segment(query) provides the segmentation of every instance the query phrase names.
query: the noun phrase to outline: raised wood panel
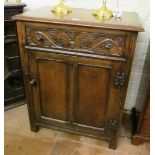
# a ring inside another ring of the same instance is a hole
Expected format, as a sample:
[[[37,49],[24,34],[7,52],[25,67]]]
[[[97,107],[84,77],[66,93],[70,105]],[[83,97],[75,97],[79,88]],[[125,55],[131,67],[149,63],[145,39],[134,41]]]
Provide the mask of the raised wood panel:
[[[67,99],[68,79],[68,67],[66,63],[61,61],[57,61],[45,59],[37,59],[38,79],[39,83],[40,95],[40,104],[42,112],[42,116],[48,117],[50,118],[54,118],[62,120],[67,120]]]
[[[110,75],[110,71],[109,68],[96,66],[86,65],[82,64],[78,64],[77,66],[76,79],[76,111],[75,111],[77,123],[95,127],[102,128],[104,127],[105,120],[106,114],[107,102],[109,90]]]
[[[65,121],[67,121],[68,117],[68,65],[65,61],[42,58],[37,57],[37,53],[34,57],[30,51],[29,53],[30,67],[30,73],[31,79],[30,83],[33,79],[37,79],[37,83],[36,86],[32,86],[33,96],[33,100],[35,104],[34,104],[37,110],[36,111],[36,117],[38,121],[42,118],[47,119],[57,119]]]

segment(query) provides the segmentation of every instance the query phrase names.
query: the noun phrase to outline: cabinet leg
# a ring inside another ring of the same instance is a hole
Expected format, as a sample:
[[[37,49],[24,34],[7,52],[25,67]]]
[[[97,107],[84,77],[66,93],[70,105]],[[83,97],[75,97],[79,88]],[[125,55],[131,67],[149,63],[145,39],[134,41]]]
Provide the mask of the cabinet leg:
[[[33,124],[33,126],[31,123],[30,127],[32,132],[38,132],[39,127],[37,125]]]
[[[110,140],[109,147],[110,149],[114,149],[115,150],[117,146],[117,140],[118,139],[114,138]]]
[[[110,149],[114,149],[114,151],[117,147],[118,135],[118,133],[116,132],[112,133],[111,132],[111,137],[110,141],[109,146]]]
[[[33,106],[29,103],[27,103],[28,111],[29,115],[29,119],[30,127],[31,131],[36,132],[38,131],[38,126],[36,124],[35,117],[34,112],[35,114]]]

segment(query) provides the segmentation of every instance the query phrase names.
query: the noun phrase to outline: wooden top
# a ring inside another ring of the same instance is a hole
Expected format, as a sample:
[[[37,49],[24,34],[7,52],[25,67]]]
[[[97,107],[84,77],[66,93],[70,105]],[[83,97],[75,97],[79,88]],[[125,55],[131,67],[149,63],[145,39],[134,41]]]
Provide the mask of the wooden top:
[[[121,19],[118,19],[112,18],[108,20],[98,19],[98,18],[93,16],[92,14],[93,10],[85,9],[78,9],[73,8],[73,12],[63,17],[60,17],[51,12],[51,8],[53,7],[45,6],[47,7],[40,8],[36,10],[26,12],[22,14],[17,15],[12,18],[15,20],[26,21],[30,21],[46,23],[55,23],[71,25],[78,25],[90,27],[96,27],[112,29],[124,30],[135,31],[144,31],[143,27],[141,27],[139,23],[137,14],[133,12],[123,12],[122,15]]]

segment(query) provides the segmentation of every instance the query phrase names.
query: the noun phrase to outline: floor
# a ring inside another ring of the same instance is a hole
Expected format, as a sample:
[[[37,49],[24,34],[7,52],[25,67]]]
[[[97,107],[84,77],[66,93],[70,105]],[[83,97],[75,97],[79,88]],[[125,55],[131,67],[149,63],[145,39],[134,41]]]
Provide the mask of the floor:
[[[28,114],[26,105],[22,105],[22,106],[11,109],[5,112],[4,117],[5,115],[5,133],[4,135],[5,139],[4,144],[5,142],[5,155],[150,155],[150,146],[148,142],[138,146],[130,145],[130,131],[127,126],[121,126],[120,136],[118,141],[118,145],[116,150],[112,150],[108,148],[108,142],[91,138],[61,132],[50,129],[40,128],[39,133],[34,133],[30,131],[29,125]]]

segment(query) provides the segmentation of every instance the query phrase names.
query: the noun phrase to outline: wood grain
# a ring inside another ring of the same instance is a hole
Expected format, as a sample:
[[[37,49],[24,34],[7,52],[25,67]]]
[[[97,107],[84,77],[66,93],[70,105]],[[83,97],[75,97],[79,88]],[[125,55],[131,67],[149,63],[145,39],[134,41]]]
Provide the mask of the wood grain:
[[[79,9],[75,8],[73,9],[73,13],[66,15],[68,16],[60,17],[52,13],[51,10],[52,7],[50,7],[46,6],[48,7],[43,7],[36,10],[30,11],[20,15],[12,17],[15,20],[30,21],[48,23],[56,23],[70,25],[74,25],[90,27],[94,27],[110,29],[126,30],[135,31],[144,31],[143,27],[139,25],[138,17],[136,13],[126,12],[123,13],[121,19],[118,19],[112,18],[108,20],[102,19],[98,19],[92,15],[93,10],[85,9]]]

